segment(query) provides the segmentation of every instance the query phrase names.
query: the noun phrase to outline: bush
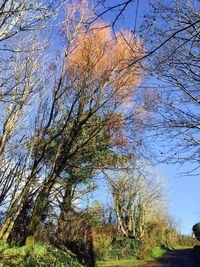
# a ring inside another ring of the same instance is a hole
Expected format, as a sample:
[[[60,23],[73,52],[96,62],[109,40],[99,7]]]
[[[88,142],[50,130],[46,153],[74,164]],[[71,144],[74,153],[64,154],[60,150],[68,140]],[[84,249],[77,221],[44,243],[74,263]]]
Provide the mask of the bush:
[[[89,266],[94,266],[94,253],[93,248],[92,229],[90,221],[90,217],[85,213],[81,212],[70,211],[63,213],[63,214],[58,223],[58,227],[50,220],[46,222],[40,224],[35,235],[35,239],[43,243],[47,244],[51,244],[51,245],[60,249],[64,251],[68,250],[72,252],[82,264]]]
[[[200,241],[200,223],[198,223],[194,225],[192,229],[197,240]]]
[[[148,240],[144,239],[146,240],[141,240],[135,241],[135,243],[134,254],[136,259],[141,260],[146,258],[150,255],[151,251],[154,246],[151,244],[150,240],[146,239]]]
[[[123,237],[118,237],[113,239],[113,241],[105,232],[104,234],[98,235],[98,239],[95,235],[95,242],[94,244],[96,259],[105,261],[108,260],[129,259],[133,258],[138,256],[138,258],[143,258],[143,256],[138,254],[144,253],[145,249],[141,248],[142,244],[141,242],[131,239]],[[146,252],[145,255],[146,257]]]
[[[93,231],[93,238],[94,246],[95,258],[98,260],[108,260],[110,257],[110,253],[112,250],[112,240],[108,232],[101,229],[97,229],[100,231]]]
[[[109,254],[109,258],[112,259],[122,259],[133,258],[134,254],[134,240],[126,238],[118,238],[112,242],[112,248]]]

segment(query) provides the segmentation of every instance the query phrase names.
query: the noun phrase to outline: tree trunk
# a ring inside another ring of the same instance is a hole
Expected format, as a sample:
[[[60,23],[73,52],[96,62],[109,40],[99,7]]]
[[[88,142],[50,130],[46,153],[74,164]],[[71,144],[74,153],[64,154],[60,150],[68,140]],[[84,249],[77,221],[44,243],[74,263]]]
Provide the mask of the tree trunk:
[[[23,189],[21,193],[17,198],[12,204],[8,212],[6,219],[2,225],[0,232],[0,240],[8,241],[7,240],[8,238],[21,211],[23,207],[25,201],[27,197],[28,193],[33,181],[33,177],[29,179],[29,180]]]
[[[43,214],[48,201],[48,198],[51,190],[55,182],[55,179],[50,179],[44,186],[38,195],[36,199],[34,207],[33,212],[29,226],[27,235],[25,243],[27,245],[33,245],[34,243],[34,238],[35,232]]]
[[[64,217],[65,213],[66,213],[72,210],[72,184],[68,183],[69,184],[66,184],[65,192],[62,203],[60,205],[61,212],[60,213],[60,218],[61,220],[65,218]]]

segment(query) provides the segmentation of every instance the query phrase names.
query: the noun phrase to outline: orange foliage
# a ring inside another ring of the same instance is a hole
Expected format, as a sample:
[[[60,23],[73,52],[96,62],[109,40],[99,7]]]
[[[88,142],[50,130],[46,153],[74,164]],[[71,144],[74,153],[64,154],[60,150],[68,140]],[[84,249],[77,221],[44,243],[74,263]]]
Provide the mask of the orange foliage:
[[[91,91],[100,97],[109,97],[118,102],[122,102],[129,98],[140,84],[143,76],[143,72],[139,63],[131,64],[141,58],[143,52],[143,46],[140,40],[133,35],[130,31],[123,30],[117,33],[115,39],[112,35],[111,29],[102,23],[98,22],[89,29],[80,31],[77,35],[75,44],[68,58],[67,65],[67,72],[69,79],[76,80],[78,85],[86,84],[88,92]]]

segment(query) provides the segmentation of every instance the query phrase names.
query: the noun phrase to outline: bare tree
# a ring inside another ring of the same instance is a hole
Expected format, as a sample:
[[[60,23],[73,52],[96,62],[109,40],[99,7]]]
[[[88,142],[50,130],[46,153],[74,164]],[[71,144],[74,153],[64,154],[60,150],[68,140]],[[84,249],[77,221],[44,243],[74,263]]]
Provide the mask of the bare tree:
[[[34,142],[32,137],[34,136],[29,127],[32,123],[31,118],[32,118],[32,114],[35,110],[33,104],[42,88],[42,83],[38,71],[39,64],[35,63],[40,60],[41,52],[35,51],[35,45],[37,41],[36,39],[34,44],[33,42],[33,48],[32,52],[24,54],[15,53],[16,60],[12,61],[7,72],[8,76],[13,77],[4,85],[6,90],[11,93],[3,95],[3,102],[1,106],[2,116],[0,122],[1,128],[0,147],[1,171],[2,169],[1,178],[1,184],[0,193],[2,200],[8,201],[7,210],[7,218],[12,225],[14,224],[15,220],[10,220],[16,210],[16,204],[19,204],[20,193],[23,187],[26,182],[28,170],[32,161],[31,156]],[[42,66],[39,70],[42,71]],[[15,216],[17,216],[17,211]]]
[[[179,162],[182,163],[190,161],[195,163],[194,170],[199,168],[200,139],[199,122],[200,117],[199,108],[200,100],[199,87],[200,83],[199,76],[199,30],[198,30],[200,22],[199,5],[198,1],[184,1],[180,0],[175,2],[161,1],[153,1],[152,6],[153,10],[150,16],[147,16],[144,28],[144,39],[146,33],[146,38],[147,46],[158,45],[164,40],[168,40],[165,44],[148,59],[148,67],[151,74],[157,78],[157,105],[153,122],[155,131],[159,134],[170,137],[170,142],[173,146],[168,146],[168,149],[163,149],[161,157],[166,152],[167,161]],[[174,31],[178,31],[176,35],[172,35]],[[148,33],[152,33],[150,37]]]
[[[129,238],[138,240],[142,240],[146,230],[149,220],[153,218],[154,213],[158,207],[162,203],[163,195],[163,180],[157,177],[152,177],[144,176],[139,170],[128,169],[124,171],[116,171],[112,173],[106,173],[106,177],[108,181],[108,186],[112,195],[113,203],[117,217],[119,230],[124,236]]]
[[[43,23],[44,19],[50,15],[50,5],[49,7],[41,1],[33,0],[35,1],[21,0],[14,1],[12,0],[2,0],[0,4],[0,43],[16,35],[21,32],[35,30],[41,27],[41,23]]]

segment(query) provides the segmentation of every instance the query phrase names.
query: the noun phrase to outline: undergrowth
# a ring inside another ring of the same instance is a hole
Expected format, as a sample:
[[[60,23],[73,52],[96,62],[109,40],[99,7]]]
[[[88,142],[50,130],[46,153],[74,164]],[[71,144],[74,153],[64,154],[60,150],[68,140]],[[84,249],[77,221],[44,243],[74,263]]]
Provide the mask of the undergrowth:
[[[51,246],[46,245],[39,243],[34,244],[36,245],[30,246],[14,247],[10,247],[5,243],[0,243],[0,267],[57,267],[81,267],[82,265],[77,261],[76,257],[69,252],[65,252]]]

